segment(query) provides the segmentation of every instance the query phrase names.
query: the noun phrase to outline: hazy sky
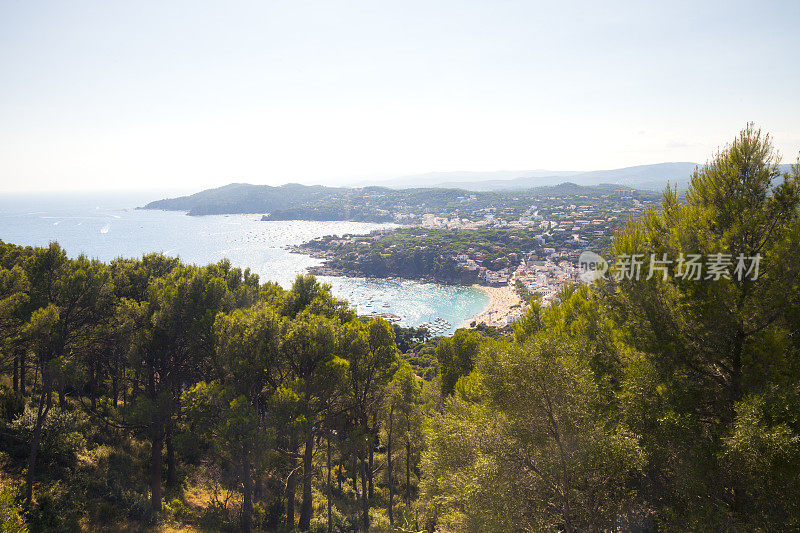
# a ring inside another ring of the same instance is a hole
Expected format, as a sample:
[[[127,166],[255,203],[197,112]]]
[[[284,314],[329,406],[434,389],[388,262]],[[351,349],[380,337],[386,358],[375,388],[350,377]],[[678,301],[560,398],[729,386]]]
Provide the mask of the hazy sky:
[[[431,171],[524,169],[591,170],[667,161],[705,161],[717,147],[728,141],[750,120],[772,133],[785,161],[795,161],[800,145],[800,1],[653,2],[416,1],[216,1],[0,1],[0,190],[124,188],[203,188],[235,181],[276,184],[292,181],[329,184]]]

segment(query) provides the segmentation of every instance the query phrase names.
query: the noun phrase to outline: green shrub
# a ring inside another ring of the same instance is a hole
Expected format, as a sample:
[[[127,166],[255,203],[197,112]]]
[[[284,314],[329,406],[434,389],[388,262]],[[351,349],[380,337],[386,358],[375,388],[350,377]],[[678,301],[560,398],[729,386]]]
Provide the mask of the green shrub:
[[[2,486],[0,489],[0,531],[11,533],[28,533],[28,527],[21,508],[17,503],[14,491],[8,486]]]
[[[77,501],[69,487],[65,487],[62,483],[57,482],[47,486],[38,485],[35,505],[28,515],[31,530],[38,531],[81,532],[80,521],[84,511],[82,502]]]
[[[179,522],[183,522],[187,520],[191,517],[191,509],[179,498],[173,498],[170,502],[165,505],[166,516],[171,520],[174,520]]]
[[[335,505],[332,505],[332,519],[333,531],[353,531],[356,525],[350,523],[350,520],[346,517],[337,509]],[[327,506],[324,511],[315,515],[310,522],[309,533],[327,533]]]
[[[208,450],[208,443],[194,432],[190,431],[179,431],[173,436],[173,440],[176,454],[180,456],[185,463],[195,465],[200,464],[202,456]]]
[[[381,509],[370,508],[369,512],[370,522],[370,530],[378,532],[391,532],[391,526],[385,510]]]
[[[13,391],[12,389],[5,385],[0,385],[0,421],[7,422],[11,422],[23,412],[25,404],[23,396],[18,392]]]
[[[77,450],[84,448],[85,440],[82,434],[86,424],[85,418],[78,411],[63,411],[54,406],[50,410],[45,418],[42,428],[42,435],[39,452],[42,463],[54,463],[60,466],[70,466],[75,464]],[[10,427],[22,442],[29,443],[32,439],[33,431],[36,423],[37,411],[28,405],[22,414],[13,421]]]
[[[101,500],[97,505],[95,511],[95,518],[98,523],[105,525],[111,524],[118,520],[120,513],[119,508],[112,503],[107,501]]]
[[[213,499],[206,508],[202,512],[200,519],[200,527],[204,530],[214,530],[218,531],[222,530],[226,531],[235,528],[238,524],[238,513],[234,513],[226,504]]]
[[[146,495],[135,493],[129,493],[127,497],[129,502],[128,511],[128,518],[143,524],[155,524],[156,516],[153,512],[149,499]]]

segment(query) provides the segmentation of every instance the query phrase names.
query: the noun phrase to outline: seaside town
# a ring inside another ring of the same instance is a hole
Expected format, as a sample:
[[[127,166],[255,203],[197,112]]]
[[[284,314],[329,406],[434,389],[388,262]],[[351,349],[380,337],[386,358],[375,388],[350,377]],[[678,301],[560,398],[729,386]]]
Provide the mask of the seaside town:
[[[552,248],[545,248],[545,259],[539,259],[540,255],[532,251],[515,269],[505,268],[498,271],[489,270],[480,266],[479,279],[484,285],[477,284],[472,286],[487,293],[492,299],[488,310],[475,318],[477,323],[483,322],[490,326],[501,327],[515,322],[521,315],[524,310],[522,303],[526,296],[537,295],[541,306],[547,307],[557,300],[559,291],[566,283],[580,283],[579,272],[576,262],[563,258],[573,256],[575,252],[557,251]],[[466,259],[466,262],[477,265],[473,259]],[[461,261],[468,254],[463,254],[457,258]]]
[[[311,269],[314,274],[389,278],[394,277],[472,286],[490,296],[489,308],[470,323],[501,327],[514,323],[521,315],[528,301],[534,296],[544,308],[557,301],[559,292],[567,283],[581,283],[576,261],[583,250],[601,251],[607,248],[617,227],[630,217],[638,215],[654,203],[656,195],[624,188],[610,189],[567,188],[562,194],[542,195],[533,198],[505,197],[503,201],[476,208],[470,207],[477,195],[458,196],[459,207],[448,214],[440,210],[418,214],[424,206],[398,206],[393,219],[404,222],[400,227],[374,231],[367,235],[349,235],[316,239],[294,249],[323,260],[323,264]]]

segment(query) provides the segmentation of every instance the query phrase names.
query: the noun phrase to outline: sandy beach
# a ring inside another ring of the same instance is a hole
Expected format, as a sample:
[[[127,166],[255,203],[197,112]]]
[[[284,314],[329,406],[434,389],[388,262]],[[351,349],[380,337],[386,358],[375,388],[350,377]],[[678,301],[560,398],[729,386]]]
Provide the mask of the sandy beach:
[[[516,290],[509,286],[490,287],[474,284],[472,287],[481,291],[488,295],[491,299],[489,307],[482,313],[469,322],[475,321],[476,324],[482,322],[490,326],[496,326],[501,327],[506,325],[506,318],[514,311],[518,311],[520,307],[514,307],[523,303]]]

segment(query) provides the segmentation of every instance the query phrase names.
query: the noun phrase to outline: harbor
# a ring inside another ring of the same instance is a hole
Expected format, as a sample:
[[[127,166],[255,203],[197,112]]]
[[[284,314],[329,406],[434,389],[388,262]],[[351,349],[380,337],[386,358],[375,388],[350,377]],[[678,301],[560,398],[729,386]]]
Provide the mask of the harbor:
[[[320,280],[330,284],[334,295],[350,302],[360,316],[377,316],[404,327],[426,327],[433,336],[452,334],[457,328],[469,326],[472,321],[487,310],[491,302],[489,295],[473,287],[453,286],[398,279],[379,279],[321,276]]]

